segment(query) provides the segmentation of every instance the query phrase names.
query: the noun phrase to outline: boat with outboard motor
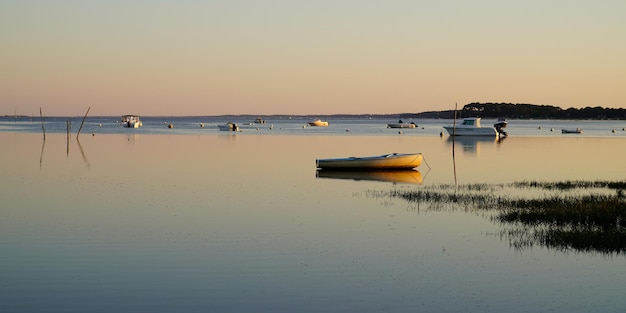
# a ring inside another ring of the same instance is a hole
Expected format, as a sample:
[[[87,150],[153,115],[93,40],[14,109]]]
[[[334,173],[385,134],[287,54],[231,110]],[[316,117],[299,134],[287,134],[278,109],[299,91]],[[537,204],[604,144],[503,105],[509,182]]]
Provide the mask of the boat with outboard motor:
[[[483,127],[481,124],[481,117],[474,117],[470,118],[464,118],[461,124],[457,125],[442,126],[451,136],[494,136],[494,137],[502,135],[502,136],[506,136],[506,131],[505,133],[502,129],[509,123],[504,120],[499,120],[498,123],[494,124],[494,127]]]
[[[401,120],[399,120],[398,123],[391,123],[387,124],[387,128],[415,128],[418,126],[413,122],[409,123],[405,123]]]

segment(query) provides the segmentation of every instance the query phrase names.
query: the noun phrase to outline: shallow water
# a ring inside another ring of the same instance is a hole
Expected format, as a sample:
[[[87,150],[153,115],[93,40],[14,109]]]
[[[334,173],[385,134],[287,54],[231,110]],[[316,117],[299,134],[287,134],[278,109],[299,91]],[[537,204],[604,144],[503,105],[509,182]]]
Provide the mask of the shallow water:
[[[623,289],[626,278],[626,257],[592,253],[555,251],[540,246],[518,251],[497,235],[501,228],[486,218],[485,213],[468,210],[430,210],[393,197],[370,197],[372,191],[411,190],[444,184],[503,183],[528,180],[552,181],[571,180],[623,180],[626,176],[623,156],[626,151],[626,137],[511,136],[503,140],[456,140],[454,162],[448,137],[426,136],[309,134],[303,137],[276,133],[270,136],[217,132],[206,134],[120,134],[82,133],[79,141],[60,132],[48,134],[44,143],[41,133],[1,132],[0,236],[0,312],[212,311],[299,312],[339,311],[352,312],[472,311],[477,312],[623,312],[626,308]],[[317,177],[315,158],[377,155],[393,152],[424,152],[425,162],[419,168],[420,183],[405,184],[350,177],[333,178]]]
[[[343,118],[335,117],[328,119],[329,127],[312,127],[307,124],[310,120],[302,117],[287,117],[268,119],[265,124],[256,124],[253,120],[242,117],[203,117],[199,116],[183,117],[142,117],[143,127],[135,129],[125,128],[121,126],[119,117],[96,117],[88,116],[81,129],[82,117],[43,117],[43,127],[47,133],[66,133],[69,125],[70,133],[75,134],[80,130],[82,134],[171,134],[194,135],[221,134],[217,126],[230,121],[236,123],[240,128],[242,134],[253,135],[337,135],[342,136],[349,135],[388,136],[397,135],[401,132],[403,136],[437,136],[443,133],[447,135],[442,126],[453,124],[453,119],[403,119],[405,123],[413,122],[419,126],[413,129],[396,129],[387,127],[388,123],[396,123],[398,120],[357,118]],[[626,138],[626,121],[620,120],[510,120],[505,130],[512,137],[535,137],[584,138],[591,137]],[[42,133],[42,120],[38,117],[26,117],[16,118],[5,116],[0,118],[0,132],[21,132]],[[583,134],[562,134],[561,129],[577,129],[583,129]],[[482,119],[482,125],[489,127],[495,123],[497,119]],[[167,128],[170,123],[174,128]]]

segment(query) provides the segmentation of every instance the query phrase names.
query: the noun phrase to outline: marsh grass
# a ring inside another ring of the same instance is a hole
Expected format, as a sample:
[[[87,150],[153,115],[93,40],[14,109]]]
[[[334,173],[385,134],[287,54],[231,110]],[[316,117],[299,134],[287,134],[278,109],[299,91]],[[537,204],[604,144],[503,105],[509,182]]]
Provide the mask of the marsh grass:
[[[494,212],[488,217],[494,222],[501,224],[505,228],[500,234],[502,238],[506,238],[512,246],[518,249],[525,249],[537,245],[563,251],[594,252],[606,254],[626,254],[626,181],[566,181],[562,182],[517,182],[509,184],[490,185],[484,184],[454,185],[443,185],[426,187],[419,190],[394,190],[388,194],[393,197],[400,198],[412,203],[424,204],[430,209],[438,210],[445,209],[457,209]],[[526,196],[532,193],[533,197],[513,196],[515,189],[524,189]],[[552,191],[539,197],[540,191]]]
[[[509,185],[520,188],[525,187],[540,188],[550,190],[556,189],[557,190],[569,190],[579,188],[598,188],[615,189],[622,190],[626,189],[626,181],[573,181],[551,182],[525,181],[521,182],[516,182]]]

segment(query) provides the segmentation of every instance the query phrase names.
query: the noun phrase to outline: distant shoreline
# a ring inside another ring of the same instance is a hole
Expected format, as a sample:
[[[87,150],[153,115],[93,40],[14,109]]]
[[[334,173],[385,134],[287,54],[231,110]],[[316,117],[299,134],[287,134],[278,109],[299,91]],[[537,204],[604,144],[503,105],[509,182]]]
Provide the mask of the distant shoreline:
[[[450,117],[445,116],[432,116],[428,113],[405,113],[407,114],[398,113],[396,114],[339,114],[317,115],[257,115],[251,114],[229,115],[141,115],[142,118],[207,118],[231,120],[240,120],[238,119],[252,120],[259,118],[267,120],[288,120],[292,119],[297,120],[312,120],[317,118],[333,120],[352,119],[388,119],[392,120],[403,119],[434,119],[449,120],[454,118],[452,112]],[[491,119],[504,118],[512,120],[626,120],[626,118],[597,118],[577,118],[529,117],[521,117],[501,116],[497,117],[489,116],[482,116],[478,116],[487,119]],[[16,116],[10,115],[4,115],[3,119],[40,119],[40,116],[30,116],[20,115]],[[44,115],[44,119],[49,118],[75,118],[79,119],[83,116],[48,115]],[[93,115],[86,118],[110,118],[119,119],[118,115]],[[458,115],[457,119],[470,116],[462,116]]]

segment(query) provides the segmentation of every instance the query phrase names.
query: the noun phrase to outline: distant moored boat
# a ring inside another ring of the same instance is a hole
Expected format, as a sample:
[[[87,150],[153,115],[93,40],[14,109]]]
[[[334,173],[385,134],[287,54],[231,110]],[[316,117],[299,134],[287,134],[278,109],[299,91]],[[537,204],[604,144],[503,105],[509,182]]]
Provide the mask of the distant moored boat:
[[[322,121],[319,119],[317,119],[313,121],[308,123],[311,126],[327,126],[330,124],[326,121]]]
[[[122,125],[125,127],[134,128],[138,128],[142,126],[142,123],[138,115],[123,115],[122,118]]]
[[[399,123],[389,123],[387,126],[387,128],[415,128],[418,126],[413,122],[409,123],[405,123],[401,121],[397,122]]]
[[[237,124],[230,122],[227,123],[223,125],[218,125],[219,130],[224,131],[239,131],[239,127]]]
[[[563,134],[579,134],[583,133],[583,130],[579,128],[575,128],[577,129],[563,129],[561,130]]]

